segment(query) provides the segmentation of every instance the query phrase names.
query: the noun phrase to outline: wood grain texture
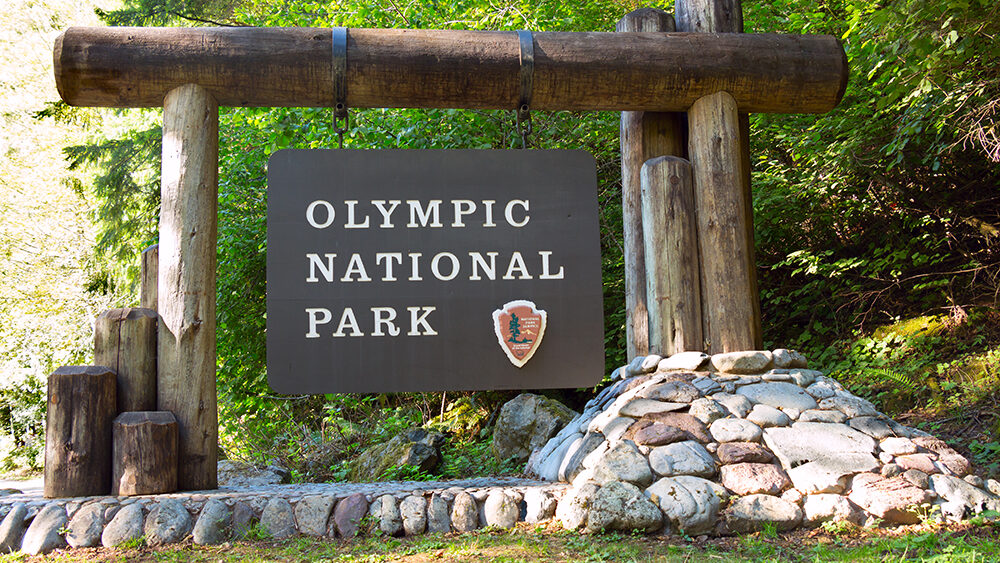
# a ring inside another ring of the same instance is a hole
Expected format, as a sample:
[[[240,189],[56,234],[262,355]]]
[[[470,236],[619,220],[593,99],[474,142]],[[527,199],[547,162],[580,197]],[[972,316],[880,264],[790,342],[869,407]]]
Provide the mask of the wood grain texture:
[[[216,388],[216,268],[218,157],[218,107],[210,92],[200,86],[186,85],[171,91],[164,101],[163,147],[159,243],[158,310],[161,320],[158,337],[158,392],[157,410],[173,412],[179,424],[178,483],[181,490],[213,489],[217,487],[218,423]]]
[[[94,351],[94,364],[110,367],[117,375],[117,412],[155,410],[157,401],[157,342],[158,318],[155,310],[140,308],[125,308],[105,311],[98,316],[95,322]]]
[[[154,244],[143,251],[141,255],[140,307],[156,311],[157,302],[158,278],[158,245]]]
[[[741,190],[744,152],[740,150],[738,106],[732,96],[724,91],[698,100],[689,111],[689,154],[694,173],[695,197],[701,267],[702,301],[708,354],[755,349],[761,327],[755,321],[751,296],[755,296],[751,270],[747,269],[749,244],[747,240],[745,191]]]
[[[701,33],[740,33],[744,31],[741,0],[677,0],[675,7],[678,31]],[[743,165],[740,189],[744,191],[746,236],[748,246],[746,267],[751,281],[751,294],[748,298],[753,306],[753,322],[758,326],[762,325],[756,271],[756,262],[750,156],[750,134],[749,115],[742,111],[739,116],[739,147],[742,154]],[[757,330],[760,340],[754,344],[754,349],[763,348],[762,330]]]
[[[116,414],[116,375],[106,366],[62,366],[49,376],[47,390],[46,432],[44,472],[44,497],[51,498],[106,495],[110,492],[111,470],[111,449],[112,421]]]
[[[178,425],[173,413],[161,411],[145,411],[141,412],[124,412],[114,419],[112,426],[113,447],[112,464],[112,496],[122,496],[169,493],[177,491],[177,471]]]
[[[847,76],[846,56],[838,40],[831,36],[665,33],[535,32],[532,110],[685,111],[697,98],[722,90],[732,92],[745,112],[813,113],[830,111],[839,102]],[[185,84],[198,84],[207,89],[221,106],[331,106],[334,102],[331,72],[331,30],[303,28],[104,28],[70,28],[56,40],[54,50],[56,81],[62,99],[73,106],[160,107],[167,92]],[[516,108],[519,94],[519,43],[515,32],[440,30],[350,29],[348,41],[347,102],[350,107]]]
[[[627,112],[622,112],[620,131],[622,175],[622,196],[625,281],[627,358],[650,354],[650,312],[647,303],[647,290],[643,216],[641,204],[640,170],[645,160],[662,155],[684,156],[686,152],[684,135],[685,129],[683,114],[664,112]],[[661,10],[645,8],[628,13],[616,24],[616,31],[621,33],[638,32],[674,32],[674,18]]]
[[[691,164],[685,159],[668,156],[648,160],[641,168],[643,221],[647,228],[644,234],[647,289],[647,301],[649,305],[649,339],[650,353],[666,356],[685,351],[701,351],[703,346],[702,317],[698,240]]]

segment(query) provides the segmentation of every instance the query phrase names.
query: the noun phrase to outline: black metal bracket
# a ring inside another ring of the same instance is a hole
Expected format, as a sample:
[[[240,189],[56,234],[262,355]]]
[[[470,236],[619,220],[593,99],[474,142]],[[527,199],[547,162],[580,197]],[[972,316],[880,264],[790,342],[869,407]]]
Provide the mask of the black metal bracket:
[[[519,62],[520,66],[520,93],[517,111],[517,125],[518,131],[522,138],[522,148],[526,148],[528,136],[532,133],[532,126],[530,112],[533,85],[534,55],[533,35],[531,31],[523,30],[517,30],[520,52]]]
[[[333,91],[335,100],[334,111],[334,130],[337,134],[339,139],[339,147],[343,149],[343,138],[348,129],[349,123],[349,116],[346,103],[347,95],[347,42],[348,32],[346,27],[333,27],[332,32],[332,69]]]

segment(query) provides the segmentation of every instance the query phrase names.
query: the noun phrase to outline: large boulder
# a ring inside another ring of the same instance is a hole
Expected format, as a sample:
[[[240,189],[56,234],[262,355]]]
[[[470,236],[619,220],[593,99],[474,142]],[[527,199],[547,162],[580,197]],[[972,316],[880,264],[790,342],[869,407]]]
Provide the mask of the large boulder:
[[[373,446],[362,453],[352,463],[348,477],[354,481],[370,481],[379,480],[391,468],[403,466],[412,466],[426,472],[433,470],[440,461],[440,449],[445,439],[442,434],[430,432],[421,428],[413,428],[394,437],[387,442]]]
[[[504,461],[513,459],[520,463],[526,461],[533,450],[540,448],[578,414],[557,401],[538,395],[527,393],[522,393],[504,405],[501,409],[495,427],[493,437],[493,452],[497,459]]]

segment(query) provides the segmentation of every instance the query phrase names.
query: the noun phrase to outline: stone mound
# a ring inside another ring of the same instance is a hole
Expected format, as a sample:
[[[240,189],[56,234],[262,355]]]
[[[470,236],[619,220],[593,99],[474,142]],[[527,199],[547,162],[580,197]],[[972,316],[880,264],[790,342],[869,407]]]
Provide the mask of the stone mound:
[[[970,462],[942,441],[922,431],[899,424],[877,410],[872,403],[845,390],[839,383],[808,367],[805,359],[796,352],[782,349],[710,355],[689,351],[665,358],[656,355],[638,358],[611,374],[616,381],[587,404],[585,410],[529,458],[527,471],[545,480],[571,483],[555,514],[565,528],[588,530],[640,530],[720,535],[750,531],[772,524],[780,531],[840,519],[867,526],[878,523],[915,523],[927,517],[956,521],[1000,506],[1000,483],[972,475]]]

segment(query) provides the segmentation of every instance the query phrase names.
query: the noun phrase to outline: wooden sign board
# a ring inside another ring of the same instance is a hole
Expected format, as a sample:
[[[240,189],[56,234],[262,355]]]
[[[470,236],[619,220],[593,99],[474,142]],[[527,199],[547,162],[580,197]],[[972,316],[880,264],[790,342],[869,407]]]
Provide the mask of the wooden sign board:
[[[602,288],[595,162],[586,151],[374,150],[282,150],[271,156],[268,171],[267,328],[267,366],[270,386],[282,393],[379,392],[587,387],[599,383],[604,373]]]

